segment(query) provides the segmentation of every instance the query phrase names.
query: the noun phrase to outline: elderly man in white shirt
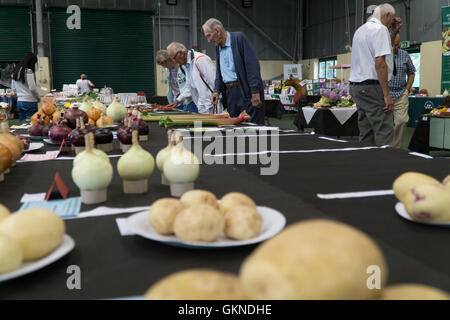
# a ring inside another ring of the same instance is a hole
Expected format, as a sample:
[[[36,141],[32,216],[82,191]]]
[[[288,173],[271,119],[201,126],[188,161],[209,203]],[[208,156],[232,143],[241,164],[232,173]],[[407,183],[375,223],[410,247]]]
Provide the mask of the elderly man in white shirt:
[[[390,145],[393,138],[393,117],[392,113],[394,105],[390,92],[388,82],[392,77],[394,70],[391,36],[388,27],[394,35],[398,32],[402,25],[401,19],[395,17],[395,9],[389,4],[382,4],[376,8],[371,18],[355,32],[353,40],[350,79],[350,92],[356,102],[358,110],[358,125],[360,133],[360,142],[367,145]]]
[[[210,97],[213,92],[216,73],[215,66],[209,56],[195,51],[192,49],[188,50],[182,43],[172,42],[167,48],[169,56],[178,64],[186,66],[186,90],[178,96],[176,100],[170,105],[174,107],[181,103],[187,98],[191,96],[198,109],[198,112],[202,114],[213,113],[213,106],[210,100]]]

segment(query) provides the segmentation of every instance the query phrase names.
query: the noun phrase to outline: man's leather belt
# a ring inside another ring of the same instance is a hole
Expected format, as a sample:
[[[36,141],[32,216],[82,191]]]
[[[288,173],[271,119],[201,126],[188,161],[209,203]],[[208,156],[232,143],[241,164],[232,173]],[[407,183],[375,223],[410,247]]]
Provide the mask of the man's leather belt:
[[[236,81],[237,82],[225,83],[225,85],[228,89],[229,88],[237,87],[238,86],[238,82]]]
[[[379,84],[379,81],[377,80],[364,80],[366,81],[358,82],[350,82],[351,85],[375,85]]]

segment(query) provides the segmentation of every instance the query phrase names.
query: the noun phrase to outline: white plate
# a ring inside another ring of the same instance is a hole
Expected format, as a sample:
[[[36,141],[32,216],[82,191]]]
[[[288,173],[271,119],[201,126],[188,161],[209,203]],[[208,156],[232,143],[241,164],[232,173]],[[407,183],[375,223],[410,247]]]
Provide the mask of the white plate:
[[[249,245],[261,242],[274,236],[282,230],[286,223],[286,219],[283,214],[271,208],[259,206],[258,205],[257,210],[262,216],[262,224],[260,236],[246,240],[240,241],[230,239],[221,234],[215,242],[191,242],[182,240],[174,235],[162,235],[155,231],[150,225],[148,215],[150,210],[143,211],[130,216],[127,220],[128,226],[134,233],[145,238],[165,243],[169,245],[193,248],[219,248]]]
[[[74,248],[75,244],[74,240],[70,236],[66,234],[63,238],[61,245],[50,254],[38,260],[30,262],[24,262],[20,268],[8,273],[0,274],[0,282],[5,281],[25,275],[31,273],[40,269],[58,260],[64,256],[68,253]]]
[[[53,142],[49,139],[44,139],[43,141],[49,144],[54,145],[61,145],[61,143],[55,143]],[[66,145],[70,145],[70,142],[69,141],[65,141]]]
[[[30,144],[29,148],[23,151],[23,153],[25,153],[41,149],[44,145],[43,143],[30,143]]]
[[[20,136],[26,137],[33,141],[42,141],[46,138],[48,137],[40,136],[31,136],[27,134],[20,134]]]
[[[407,212],[405,207],[403,203],[402,202],[398,202],[395,206],[395,209],[398,214],[403,218],[407,220],[421,224],[436,226],[445,227],[450,227],[450,222],[446,223],[433,223],[435,222],[428,223],[417,221],[412,219]]]

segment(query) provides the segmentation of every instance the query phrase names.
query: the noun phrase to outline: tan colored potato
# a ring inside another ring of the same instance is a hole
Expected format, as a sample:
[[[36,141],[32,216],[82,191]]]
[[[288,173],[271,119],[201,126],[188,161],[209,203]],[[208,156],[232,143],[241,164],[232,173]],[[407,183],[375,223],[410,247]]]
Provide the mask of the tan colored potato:
[[[245,240],[256,237],[260,234],[261,230],[262,223],[262,219],[261,215],[257,212],[255,208],[250,207],[246,206],[237,206],[232,208],[226,213],[225,218],[225,225],[224,232],[226,236],[232,239],[241,240]]]
[[[401,285],[390,286],[383,290],[382,289],[381,299],[384,300],[449,300],[450,298],[449,294],[439,289],[423,285],[413,284],[405,284]]]
[[[398,177],[393,184],[393,189],[396,196],[402,203],[404,199],[411,190],[415,187],[419,185],[426,184],[434,184],[432,183],[440,184],[440,182],[432,177],[421,173],[413,172],[406,172]]]
[[[50,253],[60,245],[63,239],[65,232],[65,223],[58,215],[49,210],[36,208],[34,209],[27,209],[10,215],[0,222],[0,231],[17,241],[22,248],[23,258],[26,261],[38,259]]]
[[[10,212],[4,205],[0,204],[0,221],[4,219],[5,218],[10,215]]]
[[[208,205],[195,205],[182,210],[177,216],[174,223],[174,232],[178,238],[188,241],[192,241],[211,242],[217,239],[223,230],[224,226],[224,218],[220,211],[213,207]]]
[[[414,198],[411,210],[411,213],[408,212],[412,219],[422,222],[429,223],[450,222],[450,196],[445,187],[440,184],[426,184],[424,185],[416,186],[412,191]]]
[[[168,276],[162,279],[152,286],[144,295],[144,299],[149,300],[242,300],[246,299],[241,288],[238,277],[232,274],[212,270],[202,269],[197,269],[178,272]]]
[[[299,300],[369,299],[378,297],[379,290],[372,290],[368,289],[367,283],[371,274],[367,272],[369,266],[378,266],[380,270],[380,284],[383,288],[387,278],[387,267],[384,256],[374,241],[365,234],[349,225],[329,220],[311,220],[292,225],[273,238],[263,243],[244,261],[240,271],[240,278],[244,292],[250,299]]]
[[[181,212],[185,207],[180,200],[172,198],[165,198],[157,200],[153,203],[149,211],[149,218],[150,224],[157,232],[166,235],[174,233],[173,227],[174,221],[179,212]]]
[[[231,192],[222,197],[220,205],[220,210],[224,216],[227,212],[227,211],[236,206],[241,205],[249,206],[255,208],[256,208],[256,205],[254,201],[249,197],[244,194],[236,192]]]
[[[0,274],[9,272],[13,271],[17,269],[21,266],[22,262],[22,251],[20,245],[12,238],[4,234],[0,233]]]
[[[209,205],[219,209],[219,207],[216,196],[212,193],[208,191],[202,190],[192,190],[185,193],[184,193],[180,199],[183,204],[187,206],[189,206],[203,204]]]

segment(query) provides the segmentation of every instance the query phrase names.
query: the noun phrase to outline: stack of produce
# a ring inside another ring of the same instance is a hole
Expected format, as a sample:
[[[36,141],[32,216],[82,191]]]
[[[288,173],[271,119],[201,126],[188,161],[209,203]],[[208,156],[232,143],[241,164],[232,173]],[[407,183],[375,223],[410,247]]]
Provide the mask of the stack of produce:
[[[34,124],[40,120],[47,124],[51,122],[54,124],[58,123],[62,114],[64,114],[64,112],[63,108],[57,107],[49,100],[46,100],[46,98],[42,98],[45,100],[43,102],[39,103],[39,109],[31,118],[31,123]]]
[[[73,163],[72,176],[73,181],[77,185],[81,192],[82,202],[86,204],[94,204],[104,202],[107,200],[107,188],[111,183],[113,175],[113,168],[107,155],[102,151],[94,148],[94,133],[89,133],[85,135],[85,140],[86,150],[78,154],[75,158]]]
[[[260,234],[262,225],[262,220],[261,216],[257,211],[254,201],[244,194],[235,192],[227,194],[221,199],[220,206],[215,195],[209,191],[199,190],[192,190],[183,194],[180,200],[169,198],[161,199],[152,204],[149,214],[150,225],[159,233],[166,235],[174,234],[179,238],[186,241],[195,242],[214,242],[222,233],[227,237],[234,240],[245,240],[253,238]]]
[[[153,172],[155,164],[153,156],[139,145],[138,138],[138,131],[136,130],[132,132],[132,146],[119,160],[117,166],[118,172],[123,181],[123,189],[125,194],[137,194],[146,193],[148,189],[148,178]]]

